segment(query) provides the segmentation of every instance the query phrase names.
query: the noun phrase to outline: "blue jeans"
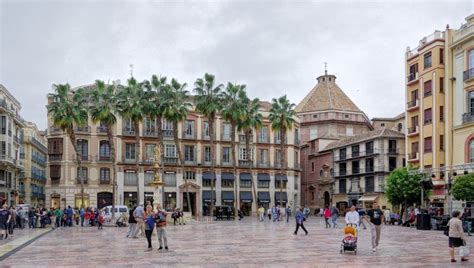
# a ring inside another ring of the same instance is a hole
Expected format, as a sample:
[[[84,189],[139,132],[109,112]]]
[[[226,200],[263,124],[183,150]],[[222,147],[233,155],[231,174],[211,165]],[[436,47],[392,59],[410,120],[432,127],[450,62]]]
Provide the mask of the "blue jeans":
[[[337,224],[337,216],[333,216],[332,219],[333,227],[336,228]]]

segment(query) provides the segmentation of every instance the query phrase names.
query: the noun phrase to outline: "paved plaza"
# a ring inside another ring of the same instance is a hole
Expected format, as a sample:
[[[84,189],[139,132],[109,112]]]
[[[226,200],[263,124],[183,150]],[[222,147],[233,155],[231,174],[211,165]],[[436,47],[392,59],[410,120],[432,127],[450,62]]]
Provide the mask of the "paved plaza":
[[[107,227],[100,231],[93,227],[77,227],[60,229],[46,234],[1,262],[0,267],[43,266],[72,267],[76,266],[87,267],[93,266],[100,267],[108,266],[113,267],[130,266],[139,267],[197,266],[206,267],[332,267],[448,267],[455,266],[472,267],[474,262],[450,264],[446,238],[441,231],[424,231],[398,226],[384,226],[379,250],[373,254],[370,244],[370,231],[364,230],[360,231],[357,256],[351,253],[340,254],[339,250],[342,237],[342,229],[325,229],[321,218],[311,217],[305,223],[310,235],[305,236],[302,230],[296,237],[292,234],[294,230],[294,220],[287,222],[269,222],[259,223],[255,219],[246,217],[243,221],[216,222],[210,223],[198,222],[194,224],[182,226],[167,226],[170,252],[158,252],[156,234],[153,241],[155,249],[153,252],[144,252],[146,245],[146,238],[132,239],[126,238],[127,228]],[[469,237],[469,245],[474,249],[474,239]]]

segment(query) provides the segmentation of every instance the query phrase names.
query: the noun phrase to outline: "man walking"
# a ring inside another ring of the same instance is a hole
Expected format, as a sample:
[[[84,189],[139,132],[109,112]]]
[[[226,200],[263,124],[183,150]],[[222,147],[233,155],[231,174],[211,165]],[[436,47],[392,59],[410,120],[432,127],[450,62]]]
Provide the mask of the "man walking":
[[[331,214],[333,226],[333,228],[336,228],[337,226],[337,220],[339,215],[339,211],[334,204],[331,209]]]
[[[68,205],[68,208],[66,212],[67,218],[67,225],[68,227],[72,227],[73,223],[73,210],[70,205],[69,207]]]
[[[162,210],[160,204],[157,204],[157,216],[155,222],[156,222],[157,232],[158,239],[160,246],[158,250],[162,250],[164,245],[165,250],[168,250],[167,237],[165,228],[167,224],[167,214],[166,210]]]
[[[258,210],[259,218],[259,219],[262,223],[264,220],[265,209],[264,208],[261,204]]]
[[[135,204],[134,206],[129,212],[129,217],[128,221],[129,225],[129,229],[128,232],[127,237],[129,237],[138,238],[133,236],[135,235],[136,223],[137,223],[134,217],[134,212],[136,208]]]
[[[308,235],[308,232],[304,226],[303,222],[305,221],[305,217],[303,213],[302,213],[300,208],[298,207],[297,207],[295,216],[296,222],[296,228],[294,234],[294,235],[298,235],[297,234],[299,227],[300,227],[304,230],[306,235]]]
[[[289,220],[289,219],[291,215],[291,210],[290,206],[288,206],[285,211],[286,217],[286,221],[288,224]]]
[[[278,209],[276,205],[275,204],[272,208],[272,219],[273,217],[272,221],[274,222],[277,221],[278,213],[277,209],[278,211]]]
[[[134,214],[137,226],[136,231],[134,236],[137,237],[139,232],[140,232],[140,235],[143,236],[145,235],[144,216],[144,212],[143,205],[141,204],[135,209]]]
[[[370,227],[371,233],[373,252],[375,252],[378,248],[380,237],[381,231],[381,227],[384,220],[383,213],[380,209],[378,205],[375,202],[373,205],[373,209],[372,209],[367,212],[366,218],[369,223]]]
[[[8,232],[7,232],[12,216],[8,208],[7,204],[3,204],[3,207],[1,211],[0,212],[0,230],[3,231],[1,238],[1,240],[9,238],[8,237]]]

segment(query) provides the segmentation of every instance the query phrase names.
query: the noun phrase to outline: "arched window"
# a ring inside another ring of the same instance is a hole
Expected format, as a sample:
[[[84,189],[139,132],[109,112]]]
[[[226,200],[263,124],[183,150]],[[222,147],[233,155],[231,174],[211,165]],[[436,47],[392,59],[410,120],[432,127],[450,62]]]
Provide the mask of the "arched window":
[[[110,181],[110,169],[108,168],[100,168],[100,183],[103,184],[108,184]]]
[[[83,160],[87,160],[88,152],[88,140],[82,139],[78,139],[77,142],[77,149],[79,154],[83,157]],[[84,159],[85,156],[86,159]]]
[[[469,149],[469,161],[470,163],[474,163],[474,137],[472,140],[471,138]]]
[[[471,49],[468,53],[468,66],[469,64],[468,68],[470,69],[474,68],[474,49]]]
[[[110,155],[110,146],[108,141],[104,140],[102,141],[100,141],[100,150],[99,148],[100,157],[109,157]]]
[[[468,97],[468,101],[467,105],[468,109],[468,114],[470,114],[470,116],[474,116],[474,91],[470,91],[472,92],[469,92]]]
[[[397,127],[398,131],[398,132],[402,132],[402,123],[399,123]]]
[[[321,179],[324,175],[324,172],[321,168],[320,173],[320,174]]]

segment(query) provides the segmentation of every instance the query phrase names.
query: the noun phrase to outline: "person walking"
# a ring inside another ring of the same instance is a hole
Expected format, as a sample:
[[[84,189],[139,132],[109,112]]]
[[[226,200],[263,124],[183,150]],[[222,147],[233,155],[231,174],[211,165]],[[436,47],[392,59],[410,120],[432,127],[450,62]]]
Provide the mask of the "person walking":
[[[142,204],[141,204],[135,209],[134,214],[137,226],[136,227],[135,237],[139,237],[138,236],[140,232],[140,236],[144,236],[145,235],[144,216],[144,209]]]
[[[100,208],[98,211],[97,223],[98,221],[98,230],[103,230],[103,227],[104,217]]]
[[[360,219],[359,214],[356,210],[356,208],[353,204],[353,206],[351,206],[350,211],[346,213],[345,218],[346,225],[347,224],[351,224],[355,225],[358,230],[359,228],[359,223]]]
[[[451,262],[456,262],[456,260],[454,256],[454,250],[456,247],[460,247],[466,244],[466,236],[463,230],[462,222],[460,219],[461,214],[460,211],[456,210],[452,212],[452,217],[448,223],[449,231],[449,250],[451,258]],[[467,258],[462,257],[460,261],[464,262],[468,260]]]
[[[73,210],[70,205],[69,207],[68,205],[68,208],[66,212],[67,218],[67,225],[68,227],[72,227],[73,223]]]
[[[151,251],[152,251],[152,236],[155,224],[155,219],[156,217],[154,212],[153,214],[153,209],[151,205],[149,205],[151,204],[147,205],[144,215],[145,223],[145,235],[148,243],[148,247],[146,251],[146,252]]]
[[[9,210],[7,204],[3,204],[2,210],[0,212],[0,230],[3,232],[0,240],[6,239],[8,238],[8,234],[7,230],[11,220],[12,215],[11,215]]]
[[[296,224],[296,228],[294,232],[294,235],[298,235],[297,234],[299,227],[300,227],[304,230],[306,235],[308,235],[308,232],[304,226],[305,217],[303,213],[299,207],[297,207],[295,215]]]
[[[134,212],[136,208],[136,206],[134,206],[129,212],[129,217],[128,221],[129,225],[129,229],[128,232],[127,237],[129,237],[138,238],[133,235],[135,235],[136,223],[137,223],[134,217]]]
[[[162,210],[160,204],[157,204],[157,214],[155,222],[156,222],[157,231],[157,235],[159,243],[160,246],[158,250],[162,250],[164,245],[165,250],[169,250],[168,249],[167,237],[165,228],[167,224],[167,214],[166,210]]]
[[[267,213],[267,215],[269,219],[269,221],[271,221],[272,211],[272,209],[270,208],[268,208]]]
[[[463,228],[466,233],[467,231],[467,235],[470,236],[471,236],[470,230],[471,228],[471,223],[469,219],[470,217],[470,210],[469,208],[465,208],[463,213],[461,217],[462,222],[463,224]]]
[[[333,228],[336,228],[337,226],[337,220],[339,215],[339,211],[334,204],[331,208],[331,215],[333,226]]]
[[[82,207],[80,210],[81,226],[82,227],[84,227],[85,211],[86,210]]]
[[[288,224],[289,220],[289,219],[291,215],[291,210],[290,206],[288,206],[285,211],[286,217],[286,221]]]
[[[11,236],[13,236],[13,233],[16,222],[16,215],[15,211],[13,207],[10,207],[9,212],[11,219],[8,225],[8,234]]]
[[[360,226],[362,226],[364,230],[367,229],[365,224],[364,221],[366,213],[364,209],[365,208],[359,208],[357,211],[359,215],[359,220],[360,218],[359,222]]]
[[[391,212],[389,208],[386,208],[384,211],[384,216],[385,220],[384,222],[385,224],[389,224],[390,222],[390,216]]]
[[[277,209],[278,209],[276,205],[275,204],[272,208],[271,212],[272,214],[272,220],[273,222],[277,221],[277,218],[278,214]]]
[[[380,239],[381,231],[382,224],[384,220],[383,213],[375,202],[372,209],[367,212],[366,219],[368,222],[370,227],[371,233],[371,237],[373,252],[375,252],[378,248],[379,243]]]
[[[261,204],[258,210],[259,217],[259,221],[262,222],[264,221],[265,211],[264,207]]]
[[[331,226],[329,222],[329,218],[331,217],[331,212],[328,206],[326,206],[323,213],[325,221],[326,227],[326,228],[330,228]]]

